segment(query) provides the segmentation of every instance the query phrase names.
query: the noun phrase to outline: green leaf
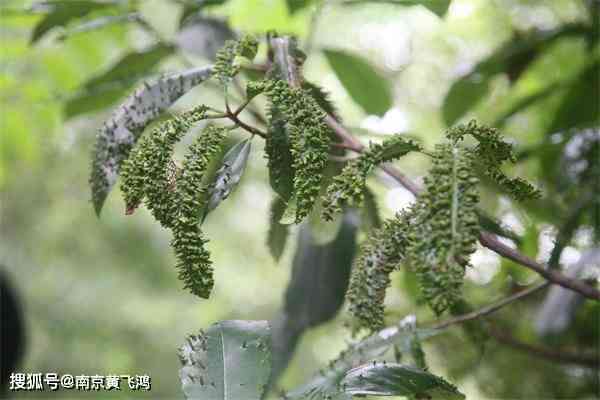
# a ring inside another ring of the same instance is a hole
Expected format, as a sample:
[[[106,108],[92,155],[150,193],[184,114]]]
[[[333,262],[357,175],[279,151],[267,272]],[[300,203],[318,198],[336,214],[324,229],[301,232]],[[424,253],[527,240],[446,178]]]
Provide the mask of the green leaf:
[[[222,201],[226,199],[237,186],[243,174],[247,163],[251,148],[251,140],[247,139],[238,143],[229,150],[225,155],[222,161],[222,165],[217,172],[209,193],[209,197],[206,210],[203,219],[211,211],[215,209]]]
[[[278,261],[283,253],[289,233],[289,229],[288,225],[282,224],[279,222],[286,208],[285,202],[279,197],[275,197],[271,203],[270,214],[270,220],[267,243],[271,254],[276,261]]]
[[[204,9],[205,8],[211,6],[218,6],[223,4],[228,0],[189,0],[185,1],[183,9],[181,15],[179,19],[179,26],[182,27],[195,17],[199,16]]]
[[[499,73],[506,72],[514,81],[525,67],[547,46],[556,40],[564,36],[585,34],[586,29],[579,25],[567,25],[553,31],[536,31],[525,37],[515,37],[493,53],[487,58],[477,64],[471,72],[454,82],[445,98],[442,112],[445,122],[449,127],[453,124],[477,104],[488,92],[491,79]]]
[[[146,84],[126,99],[124,103],[114,111],[111,117],[100,130],[97,136],[96,143],[93,154],[93,163],[90,181],[92,192],[92,198],[96,212],[99,215],[106,197],[117,179],[122,162],[127,158],[133,146],[141,135],[145,127],[156,118],[176,100],[191,89],[212,75],[212,67],[204,67],[189,70],[163,78],[151,84]]]
[[[184,51],[213,61],[217,52],[224,45],[227,40],[234,39],[236,35],[225,21],[211,17],[197,16],[188,19],[188,20],[176,35],[175,42],[180,49]]]
[[[324,50],[324,53],[330,65],[336,74],[338,78],[352,99],[363,108],[366,113],[371,114],[382,115],[392,106],[393,98],[389,83],[365,60],[358,56],[335,50]]]
[[[313,0],[286,0],[286,4],[289,12],[292,15],[301,10],[305,8],[313,2]]]
[[[285,305],[277,324],[274,324],[273,339],[274,347],[282,354],[277,354],[274,363],[274,371],[277,376],[285,367],[291,353],[296,343],[297,339],[305,330],[331,320],[337,313],[343,304],[356,247],[357,216],[354,211],[349,211],[344,214],[338,233],[334,240],[324,245],[315,244],[314,235],[309,225],[305,223],[301,225],[298,235],[298,242],[293,261],[291,278],[285,296]]]
[[[361,209],[361,229],[365,232],[369,232],[374,229],[381,228],[382,222],[379,212],[379,207],[376,200],[375,196],[371,189],[366,185],[363,194],[363,205]]]
[[[322,370],[306,383],[286,394],[289,400],[309,399],[320,400],[329,396],[333,399],[351,399],[350,395],[342,390],[340,382],[348,371],[354,367],[371,361],[383,355],[396,344],[400,344],[404,350],[416,334],[421,341],[438,334],[440,330],[424,329],[413,329],[414,316],[409,316],[401,321],[398,325],[386,328],[352,345],[340,354],[338,358],[330,363],[326,369]]]
[[[447,11],[449,7],[451,0],[349,0],[342,3],[345,5],[349,5],[367,3],[391,4],[395,5],[406,6],[411,6],[420,5],[428,9],[440,17],[443,17]]]
[[[315,244],[314,235],[308,224],[302,225],[298,236],[298,244],[293,262],[291,280],[286,292],[285,311],[307,327],[317,325],[326,321],[333,317],[342,304],[347,287],[353,258],[356,250],[356,243],[357,215],[352,211],[348,211],[344,215],[337,235],[334,240],[325,245]]]
[[[66,26],[72,20],[81,18],[92,12],[112,6],[117,4],[98,1],[86,0],[53,0],[42,3],[51,10],[38,22],[33,31],[30,40],[30,44],[34,44],[53,28]]]
[[[92,78],[82,85],[88,91],[92,91],[107,84],[112,84],[123,81],[127,81],[134,77],[142,76],[147,74],[165,58],[174,52],[174,47],[171,45],[158,44],[140,51],[136,51],[129,53],[124,56],[106,71]]]
[[[600,118],[598,96],[598,88],[600,88],[600,60],[597,60],[585,69],[577,81],[569,88],[556,113],[554,119],[546,132],[553,133],[573,128],[582,128],[600,125]]]
[[[340,384],[344,391],[351,395],[406,396],[417,396],[417,398],[438,399],[465,399],[464,395],[458,391],[456,387],[442,378],[414,367],[392,363],[373,363],[357,367],[347,372]]]
[[[187,399],[218,400],[241,399],[258,400],[263,397],[269,376],[271,363],[270,336],[270,327],[266,321],[248,321],[232,320],[217,323],[211,326],[205,333],[201,331],[198,335],[191,335],[186,339],[186,343],[180,348],[180,359],[183,366],[179,372],[183,391]]]

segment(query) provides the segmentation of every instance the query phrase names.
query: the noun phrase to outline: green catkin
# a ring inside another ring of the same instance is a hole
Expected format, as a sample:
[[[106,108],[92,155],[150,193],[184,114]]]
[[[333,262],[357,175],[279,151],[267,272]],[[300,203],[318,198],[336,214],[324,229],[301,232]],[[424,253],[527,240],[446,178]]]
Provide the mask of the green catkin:
[[[328,161],[328,154],[331,138],[329,129],[324,122],[325,113],[305,89],[289,87],[284,81],[272,81],[267,92],[271,105],[276,105],[277,109],[285,123],[285,130],[289,139],[292,158],[292,166],[294,171],[293,184],[294,195],[297,207],[295,221],[299,222],[310,213],[320,190],[323,173]]]
[[[535,188],[529,183],[519,177],[512,179],[505,175],[500,168],[503,163],[507,161],[512,163],[516,162],[516,157],[514,153],[512,144],[504,141],[502,136],[499,130],[494,128],[483,125],[479,125],[474,119],[466,125],[460,125],[452,128],[447,131],[446,136],[454,142],[458,142],[463,140],[465,136],[469,135],[476,139],[478,143],[474,150],[476,154],[476,164],[486,177],[490,179],[517,201],[522,201],[541,197],[541,192]]]
[[[435,313],[439,314],[460,300],[465,268],[470,254],[475,251],[479,229],[476,207],[478,202],[477,179],[473,172],[473,165],[476,154],[469,150],[450,144],[437,145],[433,158],[433,165],[429,174],[425,179],[425,190],[419,197],[415,206],[415,215],[409,237],[409,244],[407,248],[407,262],[417,272],[423,296]]]
[[[289,138],[285,128],[286,124],[275,105],[271,105],[268,112],[269,116],[268,134],[265,143],[265,152],[269,174],[269,180],[272,188],[286,203],[290,198],[293,192],[294,170]]]
[[[407,237],[410,226],[412,211],[409,209],[384,222],[383,226],[372,233],[369,240],[362,246],[360,254],[355,263],[352,274],[347,295],[349,303],[349,310],[353,317],[351,325],[354,333],[364,328],[374,332],[384,327],[384,305],[385,292],[390,283],[390,273],[402,262],[407,244]]]
[[[171,163],[174,147],[194,124],[206,117],[206,106],[202,105],[197,107],[190,111],[162,123],[149,134],[143,137],[123,165],[121,189],[125,200],[127,213],[131,213],[145,197],[145,204],[151,211],[154,217],[165,227],[171,227],[174,217],[173,213],[174,207],[174,194],[170,177],[169,164]]]
[[[202,203],[208,188],[203,182],[204,174],[212,157],[220,151],[227,131],[223,128],[208,126],[190,147],[187,155],[183,163],[183,170],[176,189],[175,194],[177,205],[176,217],[172,225],[173,237],[172,244],[178,261],[176,266],[179,272],[179,277],[184,283],[184,287],[199,297],[208,298],[214,283],[212,265],[209,252],[205,247],[207,241],[200,229],[199,224],[204,208]]]
[[[258,43],[255,38],[249,35],[247,35],[238,40],[230,40],[226,41],[222,48],[216,53],[213,69],[214,74],[223,85],[227,85],[231,80],[240,71],[240,65],[236,61],[236,57],[241,56],[251,60],[255,57],[258,47]]]
[[[342,171],[341,174],[333,178],[333,182],[328,188],[323,200],[323,207],[322,216],[326,221],[331,221],[336,213],[340,212],[346,206],[359,206],[363,200],[365,186],[367,177],[375,167],[382,163],[394,160],[401,157],[411,151],[416,151],[420,150],[420,146],[412,141],[397,135],[386,140],[380,144],[370,144],[368,149],[357,158],[348,162]]]

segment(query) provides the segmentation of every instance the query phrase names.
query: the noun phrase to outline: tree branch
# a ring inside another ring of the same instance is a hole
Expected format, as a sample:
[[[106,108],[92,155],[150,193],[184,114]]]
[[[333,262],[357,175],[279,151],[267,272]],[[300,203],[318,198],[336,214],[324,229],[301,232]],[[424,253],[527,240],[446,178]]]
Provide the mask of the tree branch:
[[[591,299],[600,300],[600,292],[591,286],[579,280],[569,278],[561,273],[554,270],[549,270],[544,266],[502,243],[492,234],[484,231],[480,235],[479,240],[481,244],[500,255],[536,272],[551,282],[580,293],[584,296]],[[288,38],[272,38],[270,44],[274,52],[274,62],[278,62],[284,66],[288,82],[292,87],[299,87],[301,79],[298,69],[293,63],[293,58],[286,53],[289,49]],[[342,141],[342,146],[358,153],[364,152],[365,146],[331,115],[326,115],[324,121]],[[417,197],[422,189],[390,164],[384,164],[381,168],[389,175]]]
[[[530,287],[479,309],[472,312],[455,317],[449,319],[432,325],[432,328],[437,329],[442,329],[452,325],[480,318],[486,316],[495,312],[507,305],[511,303],[533,294],[549,286],[550,282],[546,281]]]
[[[556,350],[552,348],[545,347],[522,342],[505,332],[494,328],[488,330],[488,333],[498,342],[528,353],[535,356],[562,363],[575,364],[579,364],[598,369],[600,366],[600,357],[598,354],[574,352],[563,350]]]

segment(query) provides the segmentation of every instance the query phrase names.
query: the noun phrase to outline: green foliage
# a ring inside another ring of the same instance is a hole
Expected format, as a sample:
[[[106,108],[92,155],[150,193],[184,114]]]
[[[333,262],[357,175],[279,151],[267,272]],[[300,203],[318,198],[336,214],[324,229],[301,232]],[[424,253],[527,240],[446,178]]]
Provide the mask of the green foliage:
[[[469,255],[474,252],[479,232],[478,217],[476,207],[478,202],[477,179],[474,175],[473,164],[475,155],[472,151],[450,144],[441,144],[436,146],[432,167],[425,179],[425,191],[421,194],[415,207],[407,254],[407,262],[416,272],[419,278],[423,296],[435,313],[439,314],[457,302],[461,297],[461,287]]]
[[[226,86],[230,82],[233,77],[239,73],[241,66],[238,61],[238,57],[243,57],[249,60],[254,59],[258,48],[258,43],[254,37],[249,35],[247,35],[238,40],[227,40],[224,45],[217,53],[215,57],[214,70],[215,75],[222,85]]]
[[[37,24],[31,34],[30,43],[34,44],[39,40],[47,33],[51,30],[57,27],[64,27],[71,21],[84,17],[92,12],[108,8],[117,4],[115,2],[111,3],[89,0],[53,0],[44,2],[49,7],[49,11]]]
[[[447,11],[450,5],[450,0],[347,0],[342,3],[346,5],[364,4],[368,3],[375,4],[379,3],[382,4],[392,4],[402,6],[413,6],[420,5],[426,8],[440,17],[443,17]]]
[[[179,355],[182,366],[180,373],[183,391],[187,399],[211,399],[215,400],[238,399],[258,400],[263,398],[270,372],[271,361],[270,328],[266,321],[247,321],[233,320],[231,321],[222,321],[213,325],[205,332],[201,330],[198,335],[189,335],[179,351]]]
[[[407,323],[406,319],[414,319],[406,317],[398,324],[374,333],[360,341],[352,344],[327,366],[306,383],[285,394],[287,400],[308,399],[314,400],[331,399],[338,399],[349,400],[352,396],[341,384],[347,373],[353,368],[360,365],[372,365],[375,360],[381,357],[393,347],[399,344],[403,351],[408,350],[407,346],[416,334],[421,341],[436,335],[439,331],[427,329],[414,329],[411,323]]]
[[[404,258],[406,247],[408,243],[408,230],[412,211],[406,211],[385,222],[381,228],[371,233],[368,242],[362,246],[360,254],[355,263],[347,295],[349,306],[349,311],[354,318],[351,324],[354,331],[364,328],[374,331],[382,328],[384,323],[384,304],[385,292],[390,283],[390,274]]]
[[[371,114],[383,115],[392,105],[392,94],[389,85],[384,78],[369,63],[358,56],[335,50],[325,50],[324,53],[329,63],[344,87],[353,100],[363,108],[366,113]]]
[[[212,289],[214,282],[212,274],[212,267],[208,252],[204,246],[207,241],[198,226],[203,214],[204,206],[201,201],[208,189],[203,182],[204,173],[212,157],[220,150],[227,131],[226,129],[213,126],[208,126],[190,147],[182,166],[183,172],[177,183],[176,198],[178,209],[172,225],[173,235],[172,245],[178,260],[179,279],[183,281],[185,287],[199,297],[208,298]]]
[[[330,221],[335,213],[340,212],[345,206],[357,206],[362,203],[367,176],[376,167],[381,164],[401,157],[411,151],[420,151],[420,146],[412,141],[397,135],[385,140],[382,144],[375,144],[371,143],[368,149],[362,153],[359,157],[351,161],[345,166],[340,175],[334,177],[333,182],[328,188],[323,200],[323,218]]]
[[[267,244],[271,254],[276,261],[278,261],[283,253],[289,232],[289,225],[283,224],[279,222],[286,208],[286,204],[280,197],[276,197],[272,200],[270,210],[269,229],[267,239]]]
[[[470,135],[477,140],[478,144],[474,149],[476,156],[475,158],[479,167],[484,174],[515,199],[519,201],[538,198],[542,193],[520,177],[511,179],[503,173],[500,167],[505,161],[515,162],[516,160],[511,144],[503,140],[501,133],[497,129],[478,124],[473,120],[466,125],[462,125],[449,129],[446,135],[448,138],[457,142],[463,140],[466,135]]]
[[[278,80],[272,82],[267,93],[270,103],[276,106],[284,122],[283,128],[289,140],[294,173],[293,180],[293,193],[296,203],[295,222],[299,222],[310,213],[319,192],[324,168],[327,164],[330,141],[330,131],[323,121],[325,114],[308,92],[300,88],[292,88],[286,82]],[[279,177],[287,175],[285,170],[274,172]],[[279,146],[284,138],[280,131]],[[272,163],[276,167],[282,164]]]
[[[453,385],[441,378],[418,368],[392,363],[372,363],[363,365],[348,371],[340,383],[345,393],[355,396],[365,395],[392,396],[413,396],[417,398],[424,398],[433,400],[440,399],[465,399],[464,395]]]

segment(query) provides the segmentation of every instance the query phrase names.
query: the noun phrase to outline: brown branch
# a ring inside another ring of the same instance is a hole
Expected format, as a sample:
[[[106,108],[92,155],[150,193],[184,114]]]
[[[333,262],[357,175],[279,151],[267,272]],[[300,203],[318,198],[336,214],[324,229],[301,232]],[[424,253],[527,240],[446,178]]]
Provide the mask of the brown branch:
[[[591,286],[579,280],[569,278],[561,273],[554,270],[549,270],[544,266],[505,245],[488,232],[481,232],[479,239],[480,243],[498,254],[535,271],[549,281],[579,293],[590,299],[600,300],[600,292]],[[299,87],[301,79],[298,69],[293,63],[293,58],[287,54],[288,49],[288,38],[273,38],[270,44],[274,53],[274,61],[284,65],[288,83],[294,87]],[[340,123],[332,115],[326,115],[324,121],[342,141],[342,146],[358,153],[364,152],[365,146],[357,139]],[[422,189],[390,164],[385,164],[380,168],[416,196],[420,193]]]
[[[598,369],[600,366],[600,356],[599,354],[575,352],[564,350],[560,350],[522,342],[511,335],[507,333],[491,327],[487,332],[498,342],[528,353],[534,356],[543,358],[561,363],[578,364]]]

